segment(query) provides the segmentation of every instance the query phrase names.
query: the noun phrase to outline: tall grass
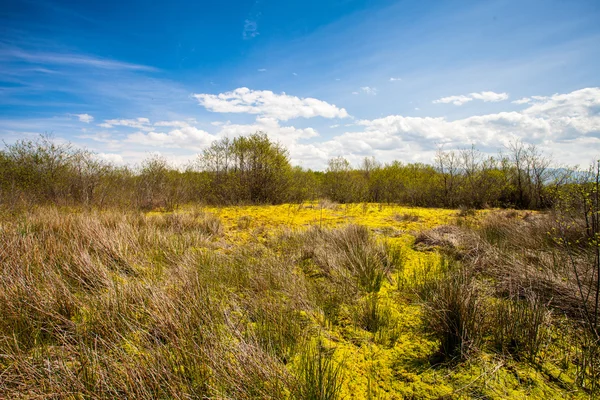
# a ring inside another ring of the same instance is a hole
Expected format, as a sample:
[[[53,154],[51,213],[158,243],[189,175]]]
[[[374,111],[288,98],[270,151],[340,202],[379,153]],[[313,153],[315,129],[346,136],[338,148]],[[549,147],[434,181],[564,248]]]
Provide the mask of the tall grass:
[[[562,368],[568,373],[574,369],[577,382],[592,395],[596,395],[599,388],[595,383],[599,377],[597,359],[600,347],[594,329],[590,329],[590,310],[594,310],[596,281],[592,266],[595,259],[595,245],[586,238],[586,229],[590,226],[580,217],[573,217],[569,225],[558,225],[558,214],[505,211],[492,212],[467,228],[461,222],[458,227],[442,227],[420,234],[415,241],[417,247],[424,249],[439,249],[446,257],[459,262],[460,266],[438,276],[430,272],[428,277],[420,279],[420,294],[424,304],[424,324],[440,341],[440,349],[445,358],[467,358],[470,350],[487,348],[519,361],[524,361],[539,367],[554,356],[553,352],[562,353]],[[558,321],[567,321],[570,338],[565,337],[563,323]],[[433,270],[449,270],[442,267]]]
[[[222,252],[223,226],[217,217],[199,210],[186,213],[161,214],[105,211],[66,212],[53,208],[42,208],[19,216],[0,219],[0,397],[119,398],[306,398],[333,399],[339,396],[343,367],[322,343],[314,344],[322,329],[316,322],[323,311],[335,320],[333,309],[342,310],[375,293],[396,267],[393,251],[373,238],[366,229],[354,226],[330,231],[321,230],[292,233],[265,245],[241,244]],[[313,266],[300,269],[302,254]],[[291,244],[282,251],[281,242]]]
[[[298,365],[298,381],[293,398],[305,400],[333,400],[339,398],[342,380],[342,363],[334,360],[334,349],[326,347],[320,338],[317,342],[308,344],[302,353]]]
[[[484,326],[481,321],[485,319],[486,309],[473,278],[467,270],[458,268],[444,272],[439,277],[426,282],[419,288],[419,294],[424,303],[424,322],[427,330],[433,333],[440,341],[440,355],[449,360],[460,360],[465,359],[474,351],[480,349],[483,339]]]

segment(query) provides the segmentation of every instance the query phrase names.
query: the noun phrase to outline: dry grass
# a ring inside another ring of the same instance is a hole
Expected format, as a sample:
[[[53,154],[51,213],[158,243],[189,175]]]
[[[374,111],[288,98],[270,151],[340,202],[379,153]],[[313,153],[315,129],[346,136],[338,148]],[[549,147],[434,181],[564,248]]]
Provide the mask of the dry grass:
[[[403,287],[394,284],[415,252],[398,244],[404,237],[389,241],[360,225],[347,225],[328,230],[314,227],[233,245],[227,241],[231,230],[238,232],[237,218],[226,231],[219,218],[202,210],[192,210],[187,213],[75,212],[49,208],[0,217],[0,398],[278,398],[335,399],[368,361],[363,357],[369,347],[381,355],[377,362],[371,361],[369,379],[375,379],[379,368],[393,368],[379,363],[408,351],[421,342],[431,343],[426,352],[438,346],[446,359],[469,359],[492,348],[503,356],[534,363],[550,359],[547,350],[558,346],[551,340],[556,334],[549,309],[567,303],[558,293],[558,278],[549,279],[544,290],[563,300],[549,303],[532,281],[540,276],[557,277],[557,266],[551,272],[532,267],[532,252],[542,260],[547,249],[557,247],[550,240],[542,244],[530,237],[544,230],[541,217],[492,216],[477,232],[462,227],[438,228],[417,238],[417,245],[429,250],[443,248],[461,261],[432,268],[417,283]],[[576,345],[577,352],[567,356],[569,365],[579,365],[580,386],[591,387],[598,368],[592,340]],[[514,222],[533,230],[514,240],[529,241],[527,251],[512,242],[511,228]],[[410,303],[415,286],[421,295],[422,303]],[[414,314],[398,314],[404,306]],[[570,290],[569,281],[564,282],[565,293]],[[371,380],[364,385],[372,394]],[[493,330],[503,320],[503,330]],[[490,304],[489,297],[503,301]],[[349,356],[357,365],[344,361]]]
[[[274,248],[241,245],[224,253],[216,247],[224,231],[218,217],[202,212],[160,215],[116,212],[68,213],[49,208],[2,221],[0,227],[0,334],[0,397],[123,398],[302,398],[337,398],[342,376],[329,355],[309,344],[321,331],[313,319],[328,307],[324,290],[328,285],[358,301],[361,293],[376,292],[395,269],[389,248],[376,242],[364,228],[352,226],[342,230],[293,233],[274,244]],[[295,258],[276,250],[281,241],[294,242],[301,253],[312,249],[321,278],[297,273]],[[351,301],[339,296],[337,306]]]
[[[490,347],[504,354],[539,365],[553,352],[552,347],[576,346],[578,355],[569,358],[569,362],[576,366],[578,382],[594,394],[599,386],[591,384],[600,378],[597,360],[592,362],[600,347],[600,342],[587,332],[585,314],[585,300],[590,308],[594,297],[596,284],[588,268],[593,267],[594,247],[583,241],[585,224],[581,221],[574,221],[558,236],[556,215],[505,210],[490,213],[473,228],[454,226],[440,227],[420,234],[415,241],[415,247],[423,249],[439,249],[453,259],[461,261],[461,274],[451,274],[429,280],[433,288],[423,285],[427,295],[425,299],[426,323],[440,337],[442,353],[447,357],[457,353],[464,354],[464,341],[469,348],[486,340],[476,328],[473,319],[477,320],[478,328],[491,332]],[[553,315],[563,315],[568,317],[571,335],[588,338],[585,343],[577,341],[566,344],[554,338],[562,328]],[[581,283],[584,293],[589,293],[587,300],[581,299]]]

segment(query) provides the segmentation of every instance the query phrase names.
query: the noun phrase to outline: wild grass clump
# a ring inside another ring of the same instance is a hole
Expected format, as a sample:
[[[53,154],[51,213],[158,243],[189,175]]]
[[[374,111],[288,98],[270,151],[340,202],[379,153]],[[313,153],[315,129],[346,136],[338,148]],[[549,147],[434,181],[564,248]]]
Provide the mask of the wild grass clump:
[[[491,309],[490,322],[493,344],[497,350],[504,354],[510,355],[519,360],[526,360],[534,363],[538,362],[543,350],[550,344],[552,332],[551,328],[552,318],[551,313],[535,294],[531,293],[523,299],[514,298],[510,299],[497,299]]]
[[[420,220],[419,216],[413,213],[405,213],[399,214],[397,213],[393,215],[393,219],[398,222],[416,222]]]
[[[354,308],[354,313],[353,317],[357,326],[364,330],[373,334],[373,338],[375,342],[385,347],[390,348],[394,346],[401,333],[397,316],[394,314],[388,302],[382,300],[378,293],[370,293],[363,297]]]
[[[336,324],[341,314],[350,307],[355,307],[361,301],[363,310],[369,302],[361,299],[371,297],[376,298],[385,280],[391,280],[393,272],[402,268],[405,259],[401,249],[376,240],[366,227],[355,225],[349,225],[342,228],[331,230],[313,228],[301,233],[295,233],[282,237],[280,246],[286,247],[295,257],[304,274],[310,279],[314,298],[329,323]],[[371,307],[371,312],[377,312],[377,307]]]
[[[223,233],[223,226],[219,218],[212,213],[195,211],[191,213],[173,213],[152,215],[149,218],[152,224],[156,225],[159,229],[166,230],[175,234],[179,234],[189,232],[195,232],[207,235],[212,237],[219,236]]]
[[[474,226],[441,227],[419,234],[415,248],[439,251],[462,264],[461,273],[444,274],[441,278],[425,279],[421,287],[421,295],[425,302],[424,323],[440,340],[441,352],[446,359],[450,357],[465,358],[470,349],[490,349],[519,362],[525,361],[539,369],[549,361],[559,365],[564,373],[573,374],[579,385],[591,394],[596,394],[599,388],[594,383],[598,376],[597,355],[600,341],[594,328],[595,302],[598,284],[595,272],[596,248],[592,239],[585,239],[590,226],[582,216],[570,215],[571,223],[566,223],[564,212],[535,213],[510,210],[489,213]],[[575,338],[566,338],[562,333],[564,323]]]
[[[244,216],[240,216],[237,220],[237,225],[238,229],[243,229],[241,230],[248,229],[250,226],[252,221],[252,217],[248,215],[242,215]]]
[[[447,360],[464,360],[474,351],[480,349],[483,341],[483,326],[482,322],[485,318],[486,311],[483,300],[478,288],[474,283],[474,279],[467,270],[458,268],[445,272],[438,278],[425,283],[418,291],[424,307],[423,319],[427,330],[440,340],[440,355]]]
[[[241,245],[225,254],[213,251],[211,238],[223,232],[223,227],[216,216],[205,213],[150,215],[136,213],[98,212],[66,213],[49,207],[23,215],[20,220],[2,220],[0,233],[0,308],[0,347],[2,374],[0,397],[15,398],[26,392],[28,397],[158,398],[281,398],[292,392],[296,382],[286,365],[293,361],[305,337],[312,335],[309,316],[314,308],[304,279],[296,274],[292,262],[265,247]]]
[[[334,355],[335,349],[324,345],[323,339],[319,339],[318,341],[307,344],[300,354],[300,358],[297,367],[297,383],[294,389],[293,398],[305,400],[334,400],[340,398],[341,386],[344,378],[342,371],[343,363],[335,360]]]

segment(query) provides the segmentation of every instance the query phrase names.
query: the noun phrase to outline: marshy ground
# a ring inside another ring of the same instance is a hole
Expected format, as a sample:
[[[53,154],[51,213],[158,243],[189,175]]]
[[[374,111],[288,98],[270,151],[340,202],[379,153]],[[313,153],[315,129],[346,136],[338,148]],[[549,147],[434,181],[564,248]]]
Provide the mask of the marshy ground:
[[[342,205],[326,202],[270,206],[184,207],[175,212],[89,211],[43,207],[22,213],[2,215],[0,227],[0,398],[252,398],[345,399],[460,398],[593,398],[599,366],[588,337],[575,322],[575,298],[566,257],[550,237],[551,215],[527,212],[491,210],[473,212],[367,203]]]

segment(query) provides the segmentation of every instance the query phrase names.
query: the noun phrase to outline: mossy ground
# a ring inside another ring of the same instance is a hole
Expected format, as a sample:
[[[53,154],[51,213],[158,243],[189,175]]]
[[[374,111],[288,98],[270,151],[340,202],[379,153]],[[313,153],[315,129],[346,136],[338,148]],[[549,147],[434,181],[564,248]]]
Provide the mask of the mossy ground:
[[[423,309],[414,288],[443,267],[443,256],[434,248],[414,247],[415,237],[422,231],[449,224],[475,225],[486,210],[463,216],[456,210],[406,207],[382,204],[332,204],[306,203],[271,206],[183,207],[174,213],[153,212],[128,215],[125,221],[119,213],[106,213],[103,225],[97,222],[100,212],[80,221],[72,216],[73,210],[51,210],[21,221],[0,222],[0,232],[16,229],[14,238],[35,251],[14,252],[13,258],[21,257],[23,265],[54,256],[46,249],[55,248],[61,262],[49,263],[51,270],[60,264],[78,266],[81,260],[87,262],[85,271],[105,271],[105,276],[84,276],[85,288],[78,280],[67,328],[71,337],[104,337],[107,367],[89,369],[107,374],[106,382],[118,381],[122,377],[140,373],[140,382],[145,382],[144,371],[161,371],[152,377],[171,381],[157,383],[150,392],[135,392],[139,398],[183,398],[184,389],[172,387],[168,393],[162,389],[176,380],[189,393],[203,392],[195,383],[212,380],[196,349],[216,340],[214,355],[233,358],[227,364],[237,366],[245,363],[243,340],[248,333],[261,334],[260,329],[278,329],[274,334],[286,336],[285,329],[304,329],[309,337],[335,350],[332,358],[342,366],[341,399],[436,399],[475,398],[479,399],[586,398],[573,382],[572,364],[558,369],[555,354],[540,365],[517,360],[482,348],[464,361],[441,363],[436,355],[441,344],[425,329]],[[342,227],[349,224],[364,225],[377,240],[385,243],[401,256],[397,267],[376,293],[361,292],[359,302],[343,302],[334,322],[319,306],[303,307],[290,298],[300,292],[308,298],[308,289],[300,287],[298,278],[306,266],[291,257],[290,243],[280,238],[297,238],[302,245],[313,243],[301,234]],[[16,332],[18,324],[23,325],[22,339],[31,349],[15,350],[14,362],[0,358],[0,394],[2,398],[2,373],[26,364],[31,372],[18,374],[26,380],[22,387],[49,385],[35,392],[56,393],[63,388],[56,377],[68,377],[76,383],[99,381],[95,377],[83,379],[84,361],[70,361],[77,350],[52,337],[43,345],[28,342],[28,318],[16,309],[13,322],[2,325],[6,331]],[[357,309],[374,298],[381,318],[377,329],[367,330],[357,322]],[[196,327],[206,323],[202,308],[227,310],[227,318],[211,319],[212,334],[196,348]],[[288,352],[289,340],[280,337],[278,354],[294,354],[276,367],[296,370],[302,352]],[[68,375],[52,375],[45,367],[40,369],[36,362],[60,359]],[[48,295],[42,279],[26,298],[29,302]],[[229,386],[235,386],[246,370],[236,375],[229,371],[218,371]],[[82,393],[97,393],[97,386],[79,388],[70,398],[86,398]],[[77,269],[65,269],[65,277],[81,279]],[[285,264],[285,291],[276,279]],[[20,294],[6,284],[7,302]],[[46,247],[40,246],[37,231],[45,232]],[[78,237],[82,245],[70,248],[73,241],[61,237]],[[96,360],[96,355],[79,354],[80,360]],[[30,315],[45,323],[50,317],[34,313]],[[271,314],[261,314],[262,307],[271,303]],[[284,318],[297,318],[301,323],[286,324]],[[191,324],[177,332],[177,324],[183,321]],[[109,388],[103,398],[111,398],[117,392]],[[208,295],[202,291],[206,282],[212,285]],[[101,262],[111,268],[92,269]],[[46,263],[40,262],[40,271],[46,271]],[[19,277],[20,268],[10,272]],[[49,292],[59,300],[61,293]],[[236,301],[248,307],[243,311]],[[35,307],[48,307],[43,302]]]
[[[207,207],[205,210],[218,216],[224,224],[224,235],[216,247],[216,251],[226,251],[237,245],[251,243],[265,243],[286,231],[302,230],[311,227],[333,228],[347,224],[359,224],[367,227],[380,239],[400,248],[404,257],[403,268],[385,282],[379,293],[379,304],[389,315],[390,325],[374,334],[359,327],[349,319],[333,326],[318,316],[312,316],[312,323],[319,326],[329,345],[335,348],[335,359],[343,364],[342,399],[399,399],[480,398],[485,399],[576,398],[584,395],[565,389],[572,387],[567,376],[558,371],[513,360],[490,353],[480,352],[465,362],[437,365],[431,362],[440,344],[423,328],[421,307],[410,290],[415,281],[439,268],[440,254],[435,251],[418,251],[412,247],[416,234],[424,230],[452,223],[461,218],[456,210],[405,207],[396,205],[374,204],[321,205],[317,203],[264,206]],[[487,211],[480,211],[465,218],[472,222]]]

